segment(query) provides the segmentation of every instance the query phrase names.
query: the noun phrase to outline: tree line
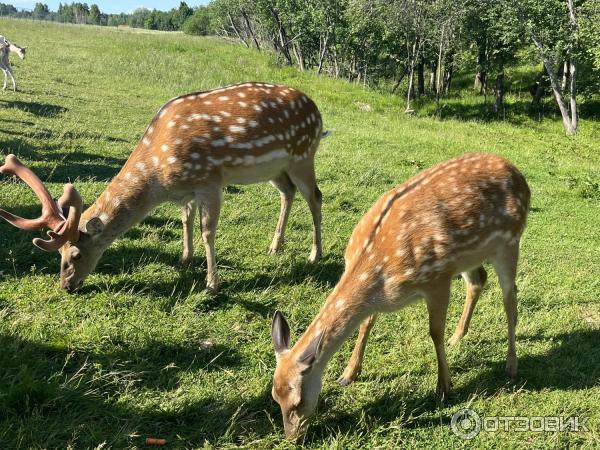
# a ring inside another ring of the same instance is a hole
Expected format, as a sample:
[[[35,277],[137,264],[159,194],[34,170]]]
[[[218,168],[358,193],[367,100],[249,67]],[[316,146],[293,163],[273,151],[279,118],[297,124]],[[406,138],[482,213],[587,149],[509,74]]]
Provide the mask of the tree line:
[[[51,11],[46,4],[37,2],[33,10],[19,10],[10,4],[0,3],[0,16],[7,16],[37,20],[47,20],[65,23],[98,25],[103,26],[127,26],[166,31],[177,31],[182,30],[184,22],[194,14],[194,10],[182,1],[178,8],[174,8],[169,11],[150,10],[146,8],[139,8],[130,14],[123,13],[115,14],[102,13],[97,4],[78,3],[59,3],[58,11]]]
[[[38,3],[31,13],[31,18],[114,26],[120,25],[168,31],[180,30],[194,35],[218,35],[236,39],[244,46],[274,52],[282,63],[363,84],[389,83],[391,90],[406,96],[406,112],[412,112],[414,99],[423,96],[433,98],[439,107],[440,99],[449,94],[456,72],[472,71],[474,89],[484,96],[492,96],[491,109],[499,114],[504,108],[505,71],[521,55],[543,67],[531,89],[532,106],[537,106],[545,95],[554,95],[568,135],[576,133],[578,117],[577,98],[594,96],[600,93],[600,0],[251,0],[212,0],[208,5],[192,9],[184,2],[168,12],[139,8],[131,14],[102,14],[97,6],[78,3],[61,4],[57,12],[50,12],[45,4]],[[26,14],[0,2],[0,15],[21,15]]]

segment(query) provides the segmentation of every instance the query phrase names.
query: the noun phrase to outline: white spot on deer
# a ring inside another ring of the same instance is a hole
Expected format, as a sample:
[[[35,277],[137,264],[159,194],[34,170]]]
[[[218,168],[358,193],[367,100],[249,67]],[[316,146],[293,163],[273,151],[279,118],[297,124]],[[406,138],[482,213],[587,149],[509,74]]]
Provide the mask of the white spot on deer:
[[[249,122],[249,126],[255,128],[258,126],[258,122],[256,120],[252,120],[250,121]]]
[[[188,169],[191,169],[193,167],[192,163],[188,162],[184,162],[186,163],[183,163],[183,166]]]
[[[212,147],[221,147],[225,146],[226,142],[225,139],[218,139],[212,141],[211,144]]]
[[[169,164],[174,164],[177,160],[177,158],[173,156],[169,156],[167,159],[167,160]]]
[[[246,96],[246,94],[242,92],[238,92],[237,95],[241,98],[245,98]]]
[[[178,104],[183,102],[183,98],[179,98],[177,99],[172,103],[174,104]]]
[[[145,146],[149,146],[151,145],[151,141],[146,137],[144,137],[142,141]]]
[[[183,143],[183,140],[180,138],[178,138],[174,140],[174,144],[177,145],[179,145]]]
[[[212,118],[213,121],[218,123],[222,121],[222,118],[220,116],[216,115],[212,116]]]
[[[167,152],[169,150],[169,146],[166,144],[162,144],[161,149],[163,152]]]
[[[112,202],[113,208],[117,208],[120,205],[121,201],[118,197],[115,197]]]
[[[239,106],[243,107],[247,107],[247,103],[243,101],[240,101],[238,102]]]
[[[246,128],[241,126],[235,125],[230,125],[229,128],[230,131],[234,133],[244,133],[246,130]]]
[[[136,162],[136,167],[141,171],[143,172],[145,169],[145,164],[142,162],[138,162],[137,164]]]
[[[369,275],[367,272],[362,273],[359,277],[359,280],[362,281],[364,281],[368,279]]]
[[[152,160],[155,167],[157,167],[159,163],[159,158],[156,156],[152,156],[151,159]]]
[[[224,117],[229,117],[232,115],[229,112],[225,111],[220,111],[220,114]]]
[[[216,132],[220,132],[221,130],[221,128],[219,127],[213,127],[213,131]]]
[[[185,124],[183,125],[181,125],[180,129],[185,130],[189,129],[190,127],[189,125]]]
[[[258,105],[254,105],[253,108],[255,111],[260,112],[262,111],[262,108]]]
[[[173,128],[171,127],[175,126],[176,122],[173,120],[172,120],[168,122],[167,127],[169,128]]]
[[[289,119],[290,115],[288,110],[286,108],[283,112],[286,119]]]
[[[218,100],[221,101],[228,101],[229,99],[229,97],[227,96],[222,96],[218,97]]]

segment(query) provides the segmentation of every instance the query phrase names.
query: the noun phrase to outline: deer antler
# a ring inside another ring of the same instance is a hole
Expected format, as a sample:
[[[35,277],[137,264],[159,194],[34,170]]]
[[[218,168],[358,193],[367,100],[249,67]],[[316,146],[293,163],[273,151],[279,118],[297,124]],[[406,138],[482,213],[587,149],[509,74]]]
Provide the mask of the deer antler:
[[[34,245],[45,251],[56,251],[68,241],[75,242],[79,239],[78,225],[83,205],[81,197],[71,183],[64,186],[63,194],[58,201],[58,204],[53,200],[49,192],[35,173],[21,163],[15,155],[11,154],[6,157],[5,164],[0,167],[0,173],[6,173],[15,175],[22,179],[26,184],[30,186],[42,204],[42,215],[35,219],[26,219],[0,209],[0,216],[17,228],[31,231],[50,228],[48,232],[49,240],[37,238],[33,240]],[[68,218],[64,217],[61,211],[62,208],[69,208]]]

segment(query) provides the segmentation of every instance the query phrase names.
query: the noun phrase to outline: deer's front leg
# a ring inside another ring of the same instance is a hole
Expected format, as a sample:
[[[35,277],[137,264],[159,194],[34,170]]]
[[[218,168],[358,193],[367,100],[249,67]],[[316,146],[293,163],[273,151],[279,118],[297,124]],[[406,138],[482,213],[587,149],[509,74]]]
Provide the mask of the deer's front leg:
[[[183,252],[180,261],[180,265],[188,265],[192,262],[193,254],[193,227],[196,211],[196,203],[194,200],[189,202],[184,206],[182,208],[183,239]]]
[[[367,342],[370,332],[377,318],[377,314],[375,314],[370,316],[361,323],[358,338],[351,357],[342,375],[338,379],[339,383],[344,386],[351,384],[360,375],[362,368],[362,363]]]
[[[9,67],[8,73],[10,76],[12,80],[13,87],[13,91],[16,92],[16,82],[13,74],[11,69]]]
[[[433,341],[436,353],[438,365],[438,380],[436,392],[440,400],[443,401],[447,399],[451,385],[451,381],[445,353],[444,342],[444,337],[447,311],[450,293],[450,280],[445,280],[442,282],[438,282],[425,294],[425,298],[429,315],[429,325],[430,335]]]
[[[8,76],[7,75],[7,71],[5,70],[3,70],[4,76],[3,90],[6,90],[7,84],[7,80]]]
[[[205,247],[207,263],[207,290],[217,293],[218,289],[218,278],[216,262],[215,247],[215,238],[217,225],[220,213],[222,192],[220,187],[217,189],[212,189],[209,191],[203,191],[197,194],[197,202],[201,210],[200,215],[201,219],[202,235],[203,242]]]

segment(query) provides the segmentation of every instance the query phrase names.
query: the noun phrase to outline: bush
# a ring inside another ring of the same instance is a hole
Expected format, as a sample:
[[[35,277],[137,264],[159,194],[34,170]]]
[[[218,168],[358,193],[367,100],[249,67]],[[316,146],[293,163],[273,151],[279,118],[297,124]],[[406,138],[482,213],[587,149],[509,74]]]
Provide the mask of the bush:
[[[182,26],[182,31],[187,34],[194,35],[199,35],[204,36],[210,33],[210,16],[207,7],[199,7],[194,13],[194,14],[186,19]]]

